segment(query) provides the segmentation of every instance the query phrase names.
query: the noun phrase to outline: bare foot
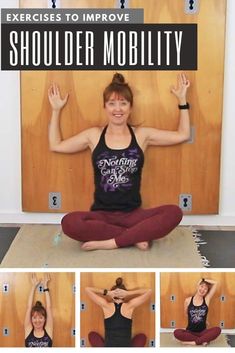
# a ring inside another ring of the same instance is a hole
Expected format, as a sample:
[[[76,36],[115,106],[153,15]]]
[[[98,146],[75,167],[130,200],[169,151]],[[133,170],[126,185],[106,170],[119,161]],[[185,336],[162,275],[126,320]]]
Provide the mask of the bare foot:
[[[182,344],[186,345],[190,345],[195,346],[196,344],[196,342],[194,341],[181,341]]]
[[[206,342],[202,343],[203,346],[207,346],[208,344],[208,342]]]
[[[140,242],[135,244],[136,247],[141,250],[145,250],[144,251],[149,249],[150,245],[149,247],[149,242],[145,241],[144,242]]]
[[[116,249],[117,247],[116,243],[114,239],[108,239],[110,240],[94,241],[90,241],[86,242],[81,245],[81,249],[87,251],[102,249],[107,250],[112,249]]]

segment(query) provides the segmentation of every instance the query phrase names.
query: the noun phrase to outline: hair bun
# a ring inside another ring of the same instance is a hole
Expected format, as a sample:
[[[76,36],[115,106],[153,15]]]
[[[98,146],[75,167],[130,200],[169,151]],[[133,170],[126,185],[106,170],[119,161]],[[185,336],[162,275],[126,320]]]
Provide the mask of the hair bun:
[[[116,282],[116,286],[115,284],[111,289],[112,290],[114,290],[118,288],[121,289],[127,290],[124,284],[123,283],[123,278],[119,277],[118,277],[115,282]]]
[[[125,84],[125,79],[123,75],[119,73],[115,73],[112,80],[112,83],[119,84]]]
[[[42,307],[42,303],[40,301],[36,301],[36,302],[35,306],[38,307]]]
[[[123,279],[120,277],[116,279],[116,284],[117,286],[121,286],[123,283]]]

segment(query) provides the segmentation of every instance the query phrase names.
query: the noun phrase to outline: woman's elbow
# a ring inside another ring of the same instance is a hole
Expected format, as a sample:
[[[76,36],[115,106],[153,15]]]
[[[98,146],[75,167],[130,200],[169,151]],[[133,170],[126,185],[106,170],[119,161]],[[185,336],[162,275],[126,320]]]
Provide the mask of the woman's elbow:
[[[60,152],[58,146],[58,145],[49,144],[49,151],[52,152]]]
[[[189,142],[187,141],[189,141],[191,136],[190,137],[190,132],[186,133],[180,134],[179,139],[179,143]]]

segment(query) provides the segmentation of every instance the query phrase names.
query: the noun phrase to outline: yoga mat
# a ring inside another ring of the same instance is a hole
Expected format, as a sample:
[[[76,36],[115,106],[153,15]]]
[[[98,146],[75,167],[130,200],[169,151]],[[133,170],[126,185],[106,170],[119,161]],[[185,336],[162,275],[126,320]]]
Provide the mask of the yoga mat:
[[[80,249],[80,243],[64,235],[57,236],[61,230],[60,225],[23,225],[17,234],[9,250],[3,260],[0,267],[66,267],[64,268],[76,267],[80,268],[85,267],[91,268],[96,267],[107,268],[111,267],[122,268],[128,267],[141,268],[157,268],[161,267],[184,268],[203,267],[203,263],[193,238],[193,233],[189,228],[183,227],[178,227],[164,238],[154,242],[150,250],[146,251],[142,251],[134,247],[111,250],[98,250],[86,252]]]
[[[206,346],[205,347],[201,345],[199,346],[190,346],[181,344],[178,340],[176,340],[172,333],[161,333],[160,336],[160,347],[179,347],[192,348],[196,347],[196,348],[200,347],[204,348],[209,347],[230,347],[227,342],[227,339],[225,334],[222,334],[213,341],[211,342]]]

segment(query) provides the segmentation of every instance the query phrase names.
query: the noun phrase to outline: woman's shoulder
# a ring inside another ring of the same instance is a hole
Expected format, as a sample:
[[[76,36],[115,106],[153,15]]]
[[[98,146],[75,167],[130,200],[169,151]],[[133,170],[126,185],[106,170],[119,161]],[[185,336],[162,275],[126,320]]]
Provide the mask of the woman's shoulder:
[[[132,130],[134,131],[135,135],[141,139],[146,139],[149,135],[151,132],[151,131],[155,130],[155,131],[157,130],[151,127],[147,127],[140,125],[137,126],[131,126]]]
[[[89,134],[90,134],[94,135],[99,134],[103,131],[104,127],[98,126],[94,126],[96,127],[91,127],[84,130],[85,131]]]
[[[101,127],[95,126],[97,127],[92,127],[87,129],[83,131],[84,136],[86,136],[86,138],[90,143],[90,144],[92,147],[92,149],[96,146],[99,140],[101,135],[104,128],[105,127]]]
[[[138,132],[140,133],[145,131],[146,128],[141,125],[130,125],[130,126],[135,133]]]
[[[189,298],[188,296],[185,300],[185,303],[188,304],[190,303],[193,297],[191,295]]]

